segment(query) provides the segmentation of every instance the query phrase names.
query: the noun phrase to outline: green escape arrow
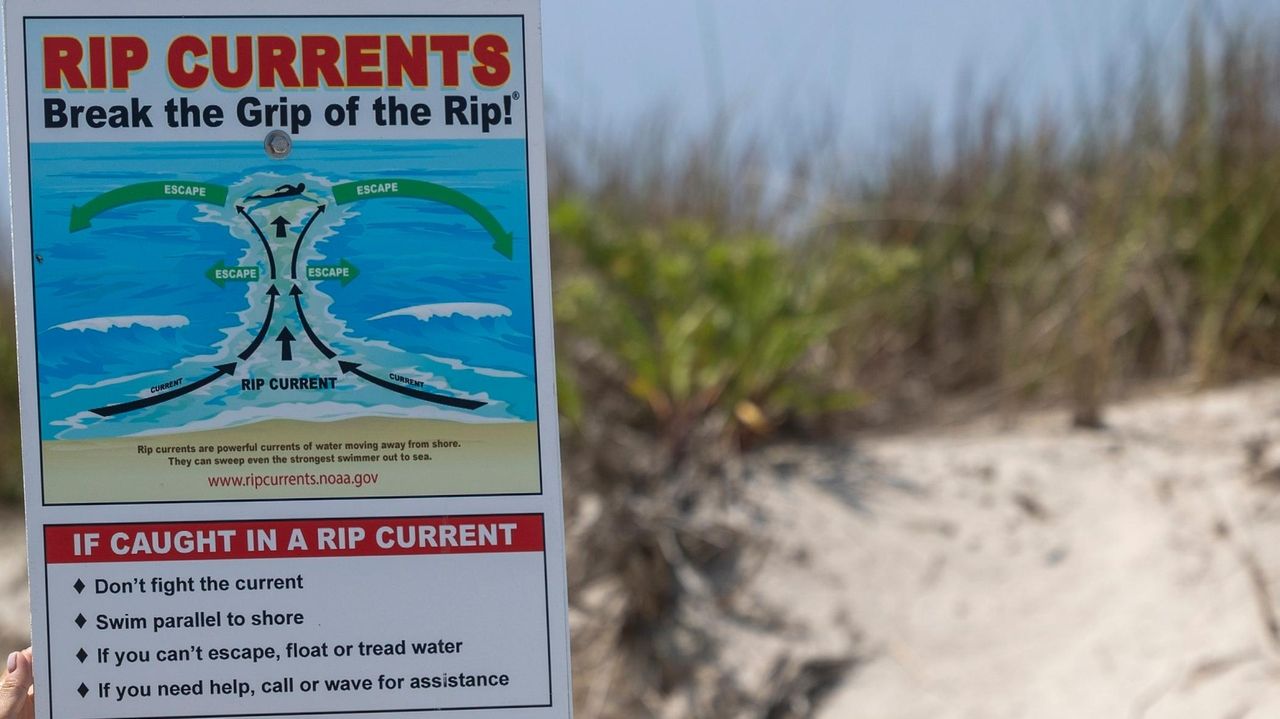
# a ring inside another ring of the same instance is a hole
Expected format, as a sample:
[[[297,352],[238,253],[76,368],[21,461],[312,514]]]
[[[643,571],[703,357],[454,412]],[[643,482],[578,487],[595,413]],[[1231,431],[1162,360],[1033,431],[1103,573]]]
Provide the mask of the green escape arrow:
[[[106,211],[123,205],[154,200],[179,200],[224,205],[227,199],[228,188],[215,184],[174,180],[164,180],[139,183],[115,189],[99,195],[82,206],[72,206],[70,220],[70,231],[75,232],[88,228],[92,218]]]
[[[260,277],[260,269],[255,266],[239,266],[229,267],[221,260],[206,271],[205,276],[211,281],[224,289],[227,282],[256,282]]]
[[[513,257],[513,234],[504,229],[499,221],[488,209],[465,194],[441,185],[424,181],[405,179],[374,179],[335,185],[332,189],[337,204],[347,204],[360,200],[394,197],[416,198],[444,203],[463,211],[476,220],[494,239],[493,249],[509,259]]]
[[[306,266],[306,279],[314,281],[320,281],[337,279],[341,281],[341,285],[345,287],[360,274],[357,268],[346,259],[342,259],[338,265]]]

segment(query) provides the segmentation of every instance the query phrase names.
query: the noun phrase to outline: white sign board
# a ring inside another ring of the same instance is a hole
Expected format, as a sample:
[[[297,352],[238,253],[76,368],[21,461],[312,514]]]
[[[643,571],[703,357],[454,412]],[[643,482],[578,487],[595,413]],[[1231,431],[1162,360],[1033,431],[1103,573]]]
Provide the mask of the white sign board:
[[[39,716],[67,718],[359,715],[553,718],[570,716],[563,526],[552,344],[538,6],[536,0],[162,3],[10,0],[5,10],[23,447]]]

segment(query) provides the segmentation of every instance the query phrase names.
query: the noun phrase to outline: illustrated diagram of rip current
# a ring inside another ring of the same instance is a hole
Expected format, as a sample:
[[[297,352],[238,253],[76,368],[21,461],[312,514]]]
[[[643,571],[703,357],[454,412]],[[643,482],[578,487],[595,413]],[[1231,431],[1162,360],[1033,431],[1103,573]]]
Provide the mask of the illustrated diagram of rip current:
[[[492,249],[511,261],[514,238],[488,209],[464,193],[439,184],[416,179],[390,178],[341,183],[317,191],[302,181],[267,184],[239,197],[229,209],[230,188],[217,184],[177,180],[142,182],[111,190],[71,209],[71,233],[91,229],[91,219],[122,205],[157,200],[190,201],[234,211],[236,220],[245,224],[260,243],[265,265],[229,266],[221,260],[204,274],[208,280],[223,288],[229,283],[250,283],[264,308],[256,330],[246,332],[235,359],[210,366],[208,375],[195,379],[175,378],[142,397],[90,409],[98,417],[108,418],[168,403],[236,375],[240,364],[268,353],[283,366],[295,361],[295,343],[307,342],[326,360],[335,363],[341,374],[414,400],[472,412],[488,404],[482,400],[429,390],[425,381],[364,366],[359,356],[346,355],[307,318],[316,282],[330,280],[346,286],[360,274],[356,266],[345,259],[335,264],[307,264],[302,258],[313,226],[334,206],[391,197],[443,203],[474,219],[493,241]],[[297,378],[295,383],[333,382],[327,378]],[[291,328],[285,309],[291,306],[296,330]],[[285,216],[299,214],[298,226]],[[245,380],[248,385],[265,380]]]

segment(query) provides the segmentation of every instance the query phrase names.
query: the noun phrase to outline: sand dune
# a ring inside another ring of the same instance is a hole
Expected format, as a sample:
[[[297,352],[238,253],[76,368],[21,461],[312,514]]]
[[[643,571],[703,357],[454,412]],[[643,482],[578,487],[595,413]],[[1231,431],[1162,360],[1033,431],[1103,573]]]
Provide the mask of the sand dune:
[[[773,605],[787,607],[810,641],[821,645],[850,623],[860,634],[864,659],[829,696],[816,716],[826,719],[924,719],[1235,718],[1280,716],[1280,639],[1268,625],[1280,612],[1280,480],[1267,476],[1280,462],[1267,437],[1280,442],[1280,382],[1265,382],[1196,396],[1170,395],[1131,403],[1113,410],[1107,432],[1066,430],[1065,417],[1048,413],[1005,427],[993,420],[946,431],[879,439],[828,452],[824,459],[794,448],[774,450],[763,457],[755,498],[766,510],[778,547],[753,581],[752,591]]]

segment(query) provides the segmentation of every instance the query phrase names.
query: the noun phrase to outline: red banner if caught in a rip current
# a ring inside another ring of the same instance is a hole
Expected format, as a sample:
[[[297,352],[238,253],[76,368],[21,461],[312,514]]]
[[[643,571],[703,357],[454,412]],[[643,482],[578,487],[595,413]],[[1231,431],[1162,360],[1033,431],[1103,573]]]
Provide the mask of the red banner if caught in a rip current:
[[[544,551],[543,516],[535,515],[259,520],[224,522],[76,525],[54,525],[45,527],[45,556],[48,564],[201,560],[347,557],[536,552]]]

